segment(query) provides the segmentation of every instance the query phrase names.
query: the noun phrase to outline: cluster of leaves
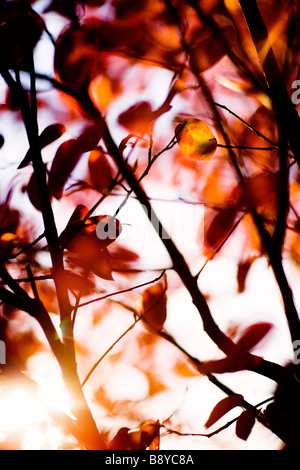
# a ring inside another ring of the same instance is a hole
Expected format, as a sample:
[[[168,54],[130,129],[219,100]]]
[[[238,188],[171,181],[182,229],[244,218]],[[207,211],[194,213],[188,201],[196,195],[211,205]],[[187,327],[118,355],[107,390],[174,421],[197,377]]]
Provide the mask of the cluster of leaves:
[[[288,444],[291,440],[281,413],[284,401],[279,391],[274,406],[264,415],[259,408],[246,402],[243,396],[222,385],[212,374],[251,370],[279,383],[279,390],[287,379],[289,391],[297,387],[297,371],[252,354],[252,350],[272,328],[269,322],[254,323],[237,338],[224,333],[215,322],[207,300],[197,281],[207,263],[222,251],[235,231],[243,239],[237,266],[237,293],[245,292],[247,276],[255,260],[266,255],[282,295],[284,312],[292,341],[300,338],[299,317],[282,264],[283,254],[299,266],[299,186],[300,146],[298,139],[299,118],[288,92],[299,73],[299,27],[300,9],[296,0],[286,2],[245,0],[160,0],[140,2],[135,0],[100,0],[78,1],[52,0],[42,12],[35,11],[35,2],[14,1],[2,2],[0,9],[1,74],[6,87],[6,101],[2,113],[20,113],[30,147],[19,158],[15,169],[21,182],[21,189],[12,183],[0,206],[0,275],[2,279],[0,298],[3,303],[0,332],[7,345],[7,364],[2,371],[24,370],[28,359],[40,346],[32,332],[31,347],[16,351],[13,320],[22,309],[38,321],[59,364],[69,393],[80,406],[71,410],[78,422],[64,418],[64,426],[86,448],[133,449],[159,449],[161,422],[141,419],[139,426],[121,427],[108,443],[96,426],[83,394],[76,366],[74,325],[81,307],[97,301],[102,319],[109,310],[108,304],[100,302],[117,294],[132,294],[115,303],[132,312],[134,321],[128,332],[141,320],[149,336],[170,342],[189,360],[197,374],[205,375],[229,396],[216,405],[206,423],[209,428],[234,407],[241,406],[245,409],[236,421],[236,435],[246,441],[256,421],[261,421]],[[205,332],[225,355],[222,359],[205,361],[191,356],[165,329],[172,287],[165,266],[160,266],[161,276],[146,282],[132,283],[146,268],[139,262],[139,254],[121,244],[122,209],[133,194],[143,206],[171,259],[168,269],[177,273],[180,282],[188,291],[203,323]],[[189,265],[156,216],[144,187],[154,182],[187,194],[187,198],[205,205],[204,241],[194,265]],[[11,200],[15,194],[34,207],[35,215],[45,225],[41,233],[33,234],[24,210],[13,208]],[[148,74],[165,72],[168,88],[159,105],[148,93]],[[36,46],[42,42],[53,50],[53,72],[50,76],[40,73]],[[50,33],[53,14],[67,24],[56,38]],[[240,101],[239,114],[215,99],[216,95]],[[111,214],[102,210],[101,203],[115,200],[116,196],[123,200]],[[51,118],[40,130],[40,111],[44,106]],[[60,331],[55,330],[50,313],[60,315]],[[121,105],[131,93],[137,93],[136,101]],[[191,273],[204,257],[205,263],[196,276]],[[64,218],[64,229],[58,234],[58,215]],[[4,134],[0,142],[3,153],[9,145]],[[71,215],[64,217],[64,204],[71,208]],[[41,86],[46,82],[50,88],[49,98]],[[117,285],[111,293],[107,288],[108,282]],[[296,420],[299,415],[299,405],[294,404]],[[137,305],[134,288],[140,288]],[[40,261],[45,253],[49,255],[46,263]],[[105,393],[98,394],[103,406]],[[20,346],[27,340],[20,335]],[[114,138],[114,129],[122,136]]]

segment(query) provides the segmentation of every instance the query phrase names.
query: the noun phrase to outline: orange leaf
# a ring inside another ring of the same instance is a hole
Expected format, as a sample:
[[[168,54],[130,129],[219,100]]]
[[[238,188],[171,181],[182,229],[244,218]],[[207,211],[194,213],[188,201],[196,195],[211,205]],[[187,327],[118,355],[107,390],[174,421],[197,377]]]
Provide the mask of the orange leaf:
[[[113,179],[113,175],[112,168],[108,159],[103,151],[99,149],[95,149],[90,153],[88,163],[89,172],[91,181],[93,185],[98,191],[103,192],[109,188],[112,183]]]
[[[217,404],[213,409],[206,423],[205,422],[205,427],[208,428],[211,426],[221,418],[228,412],[234,408],[238,406],[241,406],[243,402],[243,396],[239,394],[235,394],[227,397],[223,399],[219,402]]]
[[[271,218],[276,216],[277,205],[278,201],[278,191],[280,179],[278,174],[274,173],[265,172],[261,172],[254,175],[247,180],[246,181],[246,204],[254,206],[259,213],[263,215],[269,216]]]
[[[142,295],[142,321],[146,324],[155,329],[160,330],[163,326],[166,319],[167,313],[167,305],[166,288],[164,282],[160,282],[152,286],[151,286],[144,291]]]
[[[179,146],[183,153],[190,159],[198,161],[210,161],[217,147],[217,142],[215,137],[206,123],[200,120],[191,118],[186,120],[183,124],[178,124],[175,130],[175,135]]]
[[[151,122],[154,117],[150,103],[146,101],[141,101],[132,106],[121,114],[118,119],[119,124],[126,128],[129,132],[139,134],[144,134]]]
[[[258,411],[253,407],[249,407],[247,410],[243,411],[237,420],[236,425],[236,434],[240,439],[247,440],[250,434],[255,423],[256,417],[258,413]]]

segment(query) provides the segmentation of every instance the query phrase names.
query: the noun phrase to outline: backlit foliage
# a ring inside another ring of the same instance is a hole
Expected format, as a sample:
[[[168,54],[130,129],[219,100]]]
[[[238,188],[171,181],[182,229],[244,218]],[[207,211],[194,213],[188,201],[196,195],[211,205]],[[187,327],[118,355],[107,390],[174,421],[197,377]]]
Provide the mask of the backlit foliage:
[[[0,337],[6,348],[0,376],[0,448],[150,450],[173,448],[300,448],[299,371],[292,350],[300,336],[296,289],[300,259],[299,215],[300,119],[292,96],[299,76],[300,38],[300,8],[297,0],[146,0],[32,1],[13,0],[0,3],[1,136],[0,271]]]

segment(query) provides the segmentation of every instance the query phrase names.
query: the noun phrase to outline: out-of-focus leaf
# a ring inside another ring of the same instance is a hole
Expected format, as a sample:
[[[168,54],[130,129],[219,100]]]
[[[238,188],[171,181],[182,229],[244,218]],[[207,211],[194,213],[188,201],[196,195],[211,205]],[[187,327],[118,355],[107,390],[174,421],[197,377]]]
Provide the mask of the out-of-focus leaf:
[[[191,67],[195,73],[202,73],[210,68],[223,58],[226,53],[226,49],[224,45],[224,42],[219,36],[208,29],[203,28],[191,39],[190,60]],[[220,33],[231,43],[235,38],[235,31],[232,25],[220,29]]]
[[[208,428],[211,426],[221,418],[228,412],[234,408],[238,406],[241,406],[243,402],[243,396],[239,394],[235,394],[227,397],[223,399],[219,402],[216,405],[213,409],[208,419],[205,424],[205,427]]]
[[[119,115],[118,120],[119,124],[126,128],[130,132],[134,134],[143,134],[146,132],[155,116],[152,110],[150,103],[146,101],[141,101],[132,106],[128,109]]]
[[[183,153],[192,160],[201,161],[210,161],[217,147],[217,142],[215,137],[207,124],[203,121],[191,118],[187,120],[182,124],[178,124],[175,130],[175,135],[179,146]]]
[[[0,8],[1,23],[0,34],[1,64],[5,67],[15,67],[17,64],[19,68],[23,68],[24,62],[29,56],[31,54],[41,35],[43,30],[43,20],[36,14],[29,12],[24,8],[22,6],[22,2],[2,2]]]
[[[280,181],[280,177],[278,173],[263,172],[259,172],[250,177],[245,181],[246,185],[246,190],[245,199],[245,204],[249,207],[255,207],[256,211],[265,216],[270,218],[274,218],[277,212],[278,198],[278,193]]]
[[[252,325],[245,330],[240,338],[237,343],[238,347],[244,351],[251,351],[264,337],[270,331],[273,326],[272,324],[265,322],[260,322]]]
[[[61,137],[66,131],[66,129],[64,125],[60,124],[54,124],[48,126],[44,129],[39,137],[40,144],[40,148],[42,149],[53,142]],[[18,167],[18,169],[22,168],[28,165],[32,159],[32,156],[31,149],[29,149],[26,154],[22,161]]]
[[[245,290],[245,285],[247,276],[252,265],[254,260],[254,258],[247,258],[247,259],[238,263],[237,271],[237,275],[238,293],[243,293]]]
[[[57,41],[54,59],[54,64],[55,70],[62,82],[74,91],[79,91],[88,87],[89,83],[101,70],[102,57],[99,53],[98,28],[101,27],[101,21],[95,18],[90,18],[80,25],[73,24],[61,34]]]
[[[10,202],[10,192],[5,201],[0,204],[0,236],[7,233],[16,234],[19,226],[20,220],[20,214],[16,209],[12,209],[9,204]]]
[[[238,211],[235,207],[221,210],[209,220],[207,224],[205,224],[204,235],[204,241],[205,245],[208,250],[214,250],[218,248],[226,238],[230,232],[234,225]]]
[[[76,291],[80,291],[81,295],[86,295],[90,294],[92,287],[93,289],[93,284],[91,280],[88,279],[73,272],[67,270],[63,270],[65,271],[59,275],[58,278],[59,282],[63,284],[68,289]]]
[[[174,366],[174,373],[178,375],[185,378],[189,377],[194,377],[199,376],[199,372],[186,360],[182,358],[179,358],[176,362]]]
[[[153,328],[158,330],[162,329],[167,316],[167,304],[166,287],[164,282],[161,282],[149,287],[143,292],[142,297],[142,320],[146,326],[149,325]]]
[[[111,265],[110,254],[106,248],[103,248],[100,252],[100,253],[96,255],[94,259],[89,266],[90,266],[91,271],[99,277],[103,279],[110,280],[114,280],[112,273],[112,269]]]
[[[113,182],[113,171],[110,163],[104,152],[100,149],[96,149],[91,152],[89,156],[88,164],[89,174],[91,182],[95,188],[100,192],[105,192]]]
[[[58,148],[52,163],[49,174],[49,188],[50,192],[56,199],[60,199],[63,193],[63,189],[70,175],[74,169],[83,153],[94,150],[102,137],[104,126],[102,122],[101,122],[87,128],[77,139],[72,139],[65,142]]]
[[[246,441],[248,438],[250,434],[255,423],[258,412],[254,407],[249,407],[247,410],[243,411],[237,420],[236,425],[236,435],[241,439]]]
[[[122,246],[118,245],[113,245],[110,251],[111,265],[113,271],[123,271],[125,272],[131,269],[133,264],[139,260],[139,255],[131,250]]]

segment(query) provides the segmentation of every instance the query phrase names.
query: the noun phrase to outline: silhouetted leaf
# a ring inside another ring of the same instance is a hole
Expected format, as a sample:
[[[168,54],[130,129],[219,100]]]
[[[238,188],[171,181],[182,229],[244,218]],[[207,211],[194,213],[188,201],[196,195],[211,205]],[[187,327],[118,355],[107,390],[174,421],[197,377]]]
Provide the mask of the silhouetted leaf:
[[[152,450],[159,450],[159,437],[160,425],[158,421],[148,420],[139,427],[135,429],[130,429],[126,427],[122,427],[117,433],[108,446],[109,450],[143,450],[147,449]]]
[[[238,406],[241,406],[243,402],[243,396],[239,394],[236,394],[226,397],[216,404],[216,405],[213,409],[208,419],[205,424],[205,427],[208,428],[211,426],[221,418],[228,412],[234,408]]]
[[[13,67],[17,66],[22,69],[25,61],[32,52],[42,33],[43,27],[43,21],[39,16],[28,11],[21,2],[2,2],[0,8],[1,23],[0,34],[1,62],[2,66],[7,67]]]
[[[52,124],[54,125],[50,125],[44,129],[39,137],[40,144],[40,148],[42,149],[53,142],[61,137],[66,131],[66,129],[64,125],[60,124]],[[32,156],[31,149],[29,149],[21,163],[19,164],[18,169],[20,169],[28,165],[32,160]]]
[[[69,140],[63,143],[58,149],[53,160],[49,174],[49,188],[50,192],[56,199],[60,199],[63,193],[63,189],[70,175],[74,169],[83,153],[94,150],[102,137],[104,126],[102,122],[93,125],[88,128],[76,139]]]
[[[33,172],[26,187],[26,191],[28,195],[30,201],[35,208],[39,211],[41,211],[41,206],[38,188],[36,177],[35,173]]]
[[[243,411],[237,420],[236,425],[236,435],[241,439],[246,441],[248,438],[250,434],[255,423],[258,412],[254,407],[249,407],[247,410]]]
[[[240,349],[244,351],[249,351],[253,349],[264,337],[270,330],[273,326],[272,324],[264,322],[260,322],[252,325],[245,330],[240,338],[237,343]]]

